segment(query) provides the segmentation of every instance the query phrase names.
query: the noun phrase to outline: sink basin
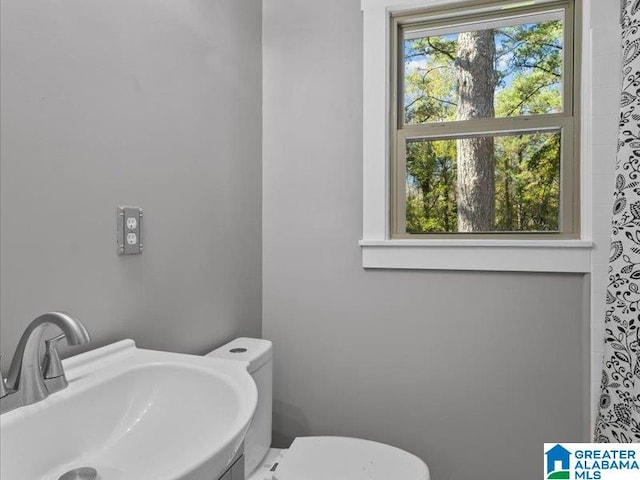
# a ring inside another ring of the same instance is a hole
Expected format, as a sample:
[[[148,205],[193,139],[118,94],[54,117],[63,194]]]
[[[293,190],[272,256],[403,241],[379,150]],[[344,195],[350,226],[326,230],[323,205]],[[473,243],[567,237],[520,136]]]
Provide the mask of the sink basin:
[[[236,361],[139,349],[132,340],[125,340],[63,361],[69,386],[38,403],[0,415],[0,479],[5,480],[58,480],[65,472],[82,467],[92,467],[98,471],[97,480],[217,480],[227,468],[240,448],[257,404],[257,390],[244,364]]]

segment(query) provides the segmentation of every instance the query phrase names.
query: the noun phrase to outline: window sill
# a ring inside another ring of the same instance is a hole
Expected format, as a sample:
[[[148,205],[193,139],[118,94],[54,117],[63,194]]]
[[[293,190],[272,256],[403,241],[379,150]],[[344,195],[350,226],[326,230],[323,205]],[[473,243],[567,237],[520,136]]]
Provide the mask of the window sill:
[[[496,240],[475,239],[471,240],[360,240],[363,268],[486,271],[553,272],[589,273],[590,267],[592,241],[583,240]]]

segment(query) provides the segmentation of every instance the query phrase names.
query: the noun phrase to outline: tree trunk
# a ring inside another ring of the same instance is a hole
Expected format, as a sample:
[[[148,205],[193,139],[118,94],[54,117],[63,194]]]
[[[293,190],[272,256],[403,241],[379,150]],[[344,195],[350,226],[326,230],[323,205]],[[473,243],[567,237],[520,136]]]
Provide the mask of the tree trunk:
[[[506,231],[514,231],[512,206],[511,201],[511,197],[510,160],[508,155],[505,155],[503,168],[504,174],[504,215],[503,213],[504,220],[504,224],[503,229]]]
[[[457,182],[458,192],[457,199],[458,231],[463,232],[493,231],[495,219],[495,166],[493,137],[477,137],[457,140]],[[458,38],[456,61],[457,91],[457,103],[456,120],[467,120],[479,118],[494,117],[494,104],[495,74],[494,69],[495,51],[494,30],[481,30],[483,31],[459,33]]]

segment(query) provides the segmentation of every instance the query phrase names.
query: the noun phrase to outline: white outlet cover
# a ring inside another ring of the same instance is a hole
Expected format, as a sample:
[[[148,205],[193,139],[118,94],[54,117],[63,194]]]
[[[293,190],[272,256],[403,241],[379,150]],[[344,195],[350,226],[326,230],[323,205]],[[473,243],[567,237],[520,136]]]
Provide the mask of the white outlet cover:
[[[143,249],[142,244],[143,211],[140,207],[130,206],[119,206],[117,209],[117,235],[118,255],[130,255],[141,254]]]

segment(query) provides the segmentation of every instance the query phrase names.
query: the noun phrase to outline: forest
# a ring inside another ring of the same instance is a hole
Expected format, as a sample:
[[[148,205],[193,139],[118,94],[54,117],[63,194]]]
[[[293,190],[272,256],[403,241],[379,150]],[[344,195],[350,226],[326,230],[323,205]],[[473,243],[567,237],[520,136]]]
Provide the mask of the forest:
[[[406,142],[406,233],[487,232],[553,232],[559,229],[560,206],[561,134],[559,128],[443,138],[413,138]],[[563,21],[554,19],[489,29],[438,35],[406,34],[403,42],[404,64],[403,79],[404,123],[408,125],[561,113],[563,108]]]

